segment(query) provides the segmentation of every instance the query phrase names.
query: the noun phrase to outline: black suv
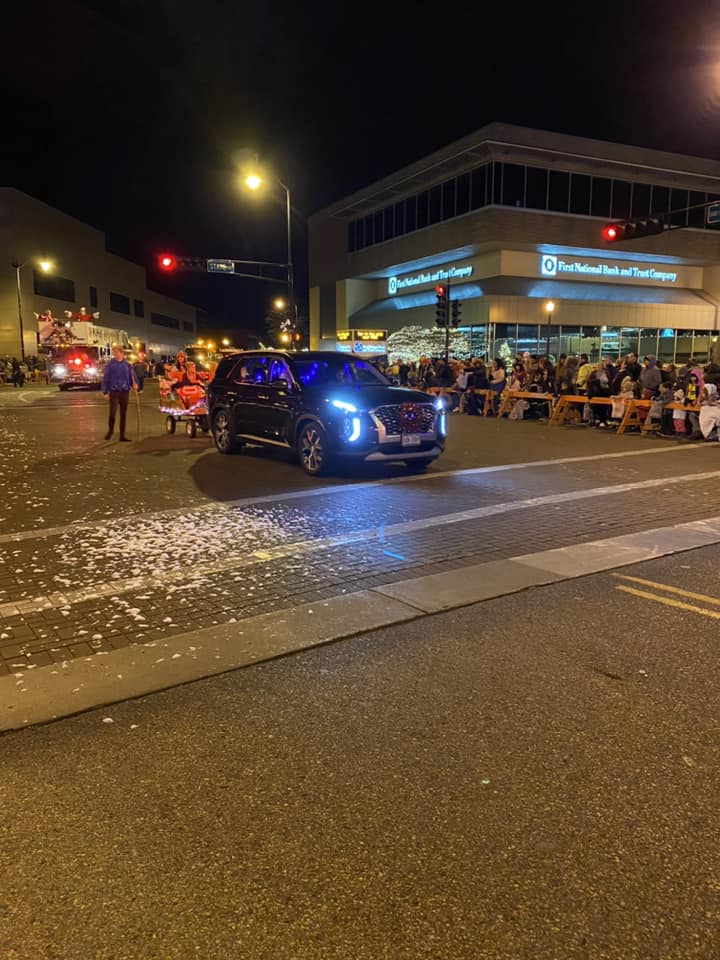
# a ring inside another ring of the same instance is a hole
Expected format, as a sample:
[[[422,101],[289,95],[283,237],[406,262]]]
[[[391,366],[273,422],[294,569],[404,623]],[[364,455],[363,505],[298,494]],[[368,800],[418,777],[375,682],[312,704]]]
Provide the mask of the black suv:
[[[446,429],[442,404],[418,391],[393,386],[370,363],[348,354],[329,352],[305,352],[290,354],[279,351],[250,351],[223,358],[209,387],[209,413],[212,432],[218,450],[226,455],[237,451],[247,442],[294,449],[305,471],[314,476],[326,473],[341,459],[369,462],[404,462],[411,469],[422,470],[443,451]]]

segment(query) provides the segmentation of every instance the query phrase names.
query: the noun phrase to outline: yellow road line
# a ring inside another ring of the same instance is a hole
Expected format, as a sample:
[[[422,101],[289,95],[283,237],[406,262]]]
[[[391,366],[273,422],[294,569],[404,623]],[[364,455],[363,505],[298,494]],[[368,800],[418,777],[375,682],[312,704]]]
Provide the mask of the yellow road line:
[[[616,589],[641,598],[651,600],[666,605],[696,613],[714,619],[720,620],[720,612],[706,610],[697,606],[672,599],[667,597],[663,597],[623,585],[617,585]]]
[[[677,587],[632,576],[617,574],[612,574],[617,578],[657,589],[714,605],[720,606],[720,599],[697,593],[687,591]]]

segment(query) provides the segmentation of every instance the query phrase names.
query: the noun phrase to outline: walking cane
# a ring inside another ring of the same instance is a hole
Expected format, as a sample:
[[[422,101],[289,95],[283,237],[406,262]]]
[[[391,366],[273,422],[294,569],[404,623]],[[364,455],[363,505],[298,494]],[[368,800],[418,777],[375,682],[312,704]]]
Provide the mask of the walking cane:
[[[136,401],[137,428],[137,440],[139,443],[140,437],[141,415],[140,409],[139,390],[134,390]]]

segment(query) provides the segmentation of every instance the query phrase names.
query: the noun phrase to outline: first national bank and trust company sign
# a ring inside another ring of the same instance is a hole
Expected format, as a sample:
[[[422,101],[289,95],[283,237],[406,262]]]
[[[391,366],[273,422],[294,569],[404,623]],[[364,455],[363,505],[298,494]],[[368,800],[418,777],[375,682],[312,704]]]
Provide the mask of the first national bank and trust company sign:
[[[676,284],[678,276],[677,272],[664,271],[653,267],[633,266],[620,266],[611,263],[565,260],[555,255],[543,254],[540,258],[540,274],[545,277],[555,277],[559,275],[565,275],[599,277],[610,279],[643,280],[660,283]]]
[[[393,295],[402,290],[428,284],[466,278],[473,274],[473,265],[465,265],[463,266],[435,269],[430,272],[401,277],[393,276],[388,279],[388,294]]]

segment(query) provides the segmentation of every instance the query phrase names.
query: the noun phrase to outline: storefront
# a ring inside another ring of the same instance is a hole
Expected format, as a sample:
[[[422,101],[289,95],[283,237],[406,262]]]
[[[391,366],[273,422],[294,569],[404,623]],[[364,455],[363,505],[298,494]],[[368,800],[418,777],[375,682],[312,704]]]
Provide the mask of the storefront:
[[[703,205],[720,198],[720,164],[714,161],[498,124],[493,124],[314,214],[309,223],[311,345],[334,349],[341,331],[386,330],[388,352],[400,356],[438,352],[435,285],[449,285],[451,299],[462,302],[460,324],[450,347],[455,355],[512,355],[519,350],[534,353],[586,353],[594,359],[632,352],[678,362],[693,354],[706,360],[717,344],[720,295],[720,236],[713,225],[704,223]],[[662,215],[669,228],[662,234],[619,244],[605,243],[601,230],[609,219]]]
[[[635,352],[639,355],[655,355],[664,362],[683,361],[692,355],[707,360],[717,340],[717,303],[703,291],[703,268],[648,259],[610,258],[600,250],[541,254],[502,250],[487,256],[438,265],[376,280],[376,299],[348,319],[352,324],[371,323],[388,329],[388,352],[391,357],[425,353],[432,348],[436,301],[435,286],[439,283],[449,286],[451,299],[461,301],[461,322],[453,342],[454,352],[460,355],[512,356],[517,352],[561,354],[586,353],[592,359]]]

